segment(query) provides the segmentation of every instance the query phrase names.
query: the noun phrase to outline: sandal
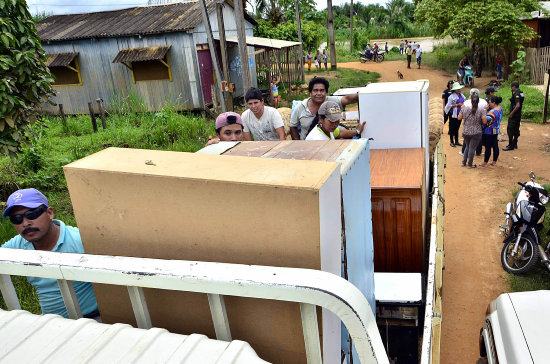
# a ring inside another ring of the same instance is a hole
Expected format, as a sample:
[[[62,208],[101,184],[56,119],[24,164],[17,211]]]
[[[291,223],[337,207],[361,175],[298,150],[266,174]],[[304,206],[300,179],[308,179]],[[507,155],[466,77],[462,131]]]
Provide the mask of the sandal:
[[[487,163],[483,163],[478,166],[482,167],[486,167],[489,165]]]
[[[477,168],[477,165],[475,164],[472,165],[467,167],[470,168]]]
[[[491,166],[495,166],[498,164],[495,162],[491,162],[490,164]]]

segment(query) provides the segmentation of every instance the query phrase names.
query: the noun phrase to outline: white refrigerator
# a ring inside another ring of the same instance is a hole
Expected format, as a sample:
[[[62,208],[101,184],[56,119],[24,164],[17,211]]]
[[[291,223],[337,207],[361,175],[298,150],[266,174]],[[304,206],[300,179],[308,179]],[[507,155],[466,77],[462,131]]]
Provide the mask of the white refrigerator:
[[[361,122],[366,121],[366,125],[361,137],[371,139],[370,144],[370,149],[416,148],[424,147],[425,151],[426,171],[429,171],[429,130],[428,126],[429,112],[429,80],[419,80],[417,81],[395,82],[384,82],[370,84],[359,91],[359,118]],[[428,186],[429,173],[426,173],[426,186]]]

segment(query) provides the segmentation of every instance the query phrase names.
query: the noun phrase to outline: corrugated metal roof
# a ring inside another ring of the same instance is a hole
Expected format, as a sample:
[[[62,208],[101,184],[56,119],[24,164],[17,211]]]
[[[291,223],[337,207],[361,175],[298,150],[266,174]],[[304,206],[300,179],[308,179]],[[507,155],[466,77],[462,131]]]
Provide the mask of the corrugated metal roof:
[[[257,37],[253,37],[247,36],[246,39],[247,45],[268,48],[280,49],[290,47],[296,46],[300,44],[299,42],[288,41],[284,40],[273,39]],[[236,36],[229,36],[231,37],[226,37],[226,41],[233,43],[238,43],[238,40]],[[219,36],[215,38],[219,40]]]
[[[36,24],[38,34],[42,41],[55,41],[126,36],[153,34],[184,31],[194,29],[202,20],[198,1],[186,1],[178,3],[130,8],[118,10],[79,14],[57,15],[46,18]],[[207,8],[209,13],[215,10],[216,0],[207,0]],[[257,23],[245,13],[245,19],[251,23]],[[225,0],[229,5],[233,5],[233,0]]]
[[[48,67],[64,67],[69,65],[74,59],[74,58],[78,56],[78,52],[75,52],[71,53],[49,54],[47,54],[47,58],[46,65]]]
[[[143,61],[156,60],[163,59],[170,48],[170,45],[166,46],[145,47],[141,48],[133,48],[121,49],[113,61],[113,63],[135,62],[139,61]]]
[[[154,328],[147,330],[134,328],[126,324],[102,324],[90,319],[71,320],[55,315],[36,315],[20,310],[8,311],[0,310],[0,363],[36,363],[40,362],[59,363],[119,363],[123,362],[134,363],[184,363],[195,364],[222,363],[263,364],[268,363],[259,358],[249,344],[238,340],[227,342],[209,339],[203,335],[193,334],[189,336],[171,333],[164,329]]]

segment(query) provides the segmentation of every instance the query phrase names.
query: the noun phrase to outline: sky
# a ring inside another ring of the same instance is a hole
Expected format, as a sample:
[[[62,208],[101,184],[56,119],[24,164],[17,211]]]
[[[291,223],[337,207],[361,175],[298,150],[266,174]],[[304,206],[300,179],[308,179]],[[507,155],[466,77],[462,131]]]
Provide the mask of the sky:
[[[31,14],[35,15],[39,13],[56,14],[84,13],[125,8],[130,7],[147,5],[147,0],[27,0]],[[364,4],[377,4],[375,3],[385,4],[386,1],[382,0],[356,0],[353,2],[360,2]],[[317,0],[317,9],[320,10],[326,8],[326,1],[321,1]],[[341,5],[350,1],[348,0],[333,0],[333,6]]]

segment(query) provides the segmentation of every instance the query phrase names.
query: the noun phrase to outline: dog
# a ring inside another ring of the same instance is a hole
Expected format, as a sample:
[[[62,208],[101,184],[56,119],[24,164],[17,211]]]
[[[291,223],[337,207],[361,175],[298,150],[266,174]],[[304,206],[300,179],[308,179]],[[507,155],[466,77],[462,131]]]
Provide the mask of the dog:
[[[403,79],[404,76],[403,75],[399,70],[397,70],[397,74],[399,79]]]

